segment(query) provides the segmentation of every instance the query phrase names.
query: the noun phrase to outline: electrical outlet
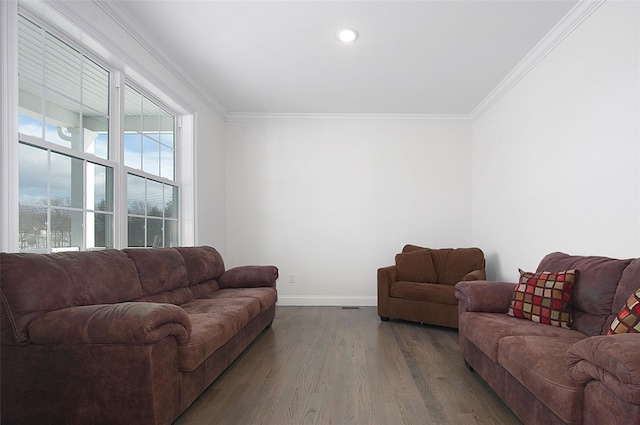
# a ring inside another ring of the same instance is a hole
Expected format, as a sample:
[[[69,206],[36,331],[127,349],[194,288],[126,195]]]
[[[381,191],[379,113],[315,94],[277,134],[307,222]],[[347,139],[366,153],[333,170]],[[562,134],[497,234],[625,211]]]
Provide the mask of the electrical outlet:
[[[295,274],[289,274],[289,283],[291,284],[295,284]]]

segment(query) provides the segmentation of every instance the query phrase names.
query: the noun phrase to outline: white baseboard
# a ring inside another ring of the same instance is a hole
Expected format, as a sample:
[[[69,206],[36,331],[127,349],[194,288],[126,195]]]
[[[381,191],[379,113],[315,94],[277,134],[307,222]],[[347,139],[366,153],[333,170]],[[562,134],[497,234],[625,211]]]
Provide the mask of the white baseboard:
[[[377,306],[377,297],[360,297],[338,296],[287,296],[279,295],[277,305],[284,306]]]

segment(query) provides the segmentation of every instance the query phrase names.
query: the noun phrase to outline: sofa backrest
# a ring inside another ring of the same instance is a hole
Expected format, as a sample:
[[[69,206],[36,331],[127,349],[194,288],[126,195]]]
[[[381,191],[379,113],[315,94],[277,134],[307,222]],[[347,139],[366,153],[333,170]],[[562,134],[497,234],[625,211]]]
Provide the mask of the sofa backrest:
[[[204,296],[220,288],[217,281],[225,270],[223,261],[218,251],[211,247],[182,247],[178,248],[155,248],[70,252],[51,254],[13,253],[0,253],[0,298],[2,310],[2,343],[10,341],[19,344],[29,344],[27,328],[32,320],[49,311],[77,306],[115,303],[129,301],[142,301],[179,304]]]
[[[476,270],[485,270],[485,259],[483,251],[478,248],[454,248],[434,249],[421,247],[413,245],[405,245],[402,252],[404,253],[419,250],[426,250],[430,252],[433,263],[438,279],[438,283],[450,285],[454,285],[460,281],[465,275]]]
[[[590,336],[605,334],[607,325],[613,320],[611,316],[614,308],[614,301],[623,274],[632,261],[631,259],[623,260],[597,256],[572,256],[565,253],[556,252],[547,255],[541,261],[537,269],[538,272],[546,271],[557,272],[573,269],[577,270],[577,279],[573,289],[572,303],[573,319],[572,328]],[[640,274],[636,273],[634,277],[638,278]]]
[[[16,253],[0,253],[0,293],[2,304],[2,342],[13,340],[18,344],[29,344],[27,327],[33,319],[49,311],[76,306],[123,302],[142,296],[142,289],[134,263],[124,252],[116,250],[106,250],[90,252],[69,252],[50,254]]]

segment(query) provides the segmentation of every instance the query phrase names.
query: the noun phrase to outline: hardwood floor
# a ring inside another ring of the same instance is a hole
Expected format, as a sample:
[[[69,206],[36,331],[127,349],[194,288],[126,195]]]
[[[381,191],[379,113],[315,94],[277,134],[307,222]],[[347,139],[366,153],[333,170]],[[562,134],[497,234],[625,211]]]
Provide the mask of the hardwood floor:
[[[263,424],[268,425],[309,424],[366,424],[389,425],[412,424],[521,424],[518,420],[479,377],[465,368],[459,352],[457,331],[438,327],[398,321],[380,322],[374,306],[352,309],[336,307],[279,307],[272,325],[173,425]]]

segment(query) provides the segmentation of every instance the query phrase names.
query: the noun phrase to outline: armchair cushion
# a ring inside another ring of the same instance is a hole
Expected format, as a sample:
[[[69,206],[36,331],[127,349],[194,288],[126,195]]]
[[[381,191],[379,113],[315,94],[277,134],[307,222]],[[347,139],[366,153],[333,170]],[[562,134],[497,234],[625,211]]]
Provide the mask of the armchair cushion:
[[[532,273],[520,271],[520,280],[515,289],[512,302],[507,313],[509,316],[526,319],[544,324],[566,328],[570,328],[571,316],[570,304],[572,295],[572,290],[576,275],[576,270],[571,270],[553,273],[547,272]]]
[[[446,305],[457,306],[457,299],[455,295],[455,288],[449,285],[415,282],[399,281],[392,284],[390,294],[392,297],[402,299],[427,302]]]
[[[398,272],[398,281],[431,283],[438,283],[438,279],[431,255],[431,253],[427,250],[417,250],[415,251],[397,254],[395,258],[396,265]]]

